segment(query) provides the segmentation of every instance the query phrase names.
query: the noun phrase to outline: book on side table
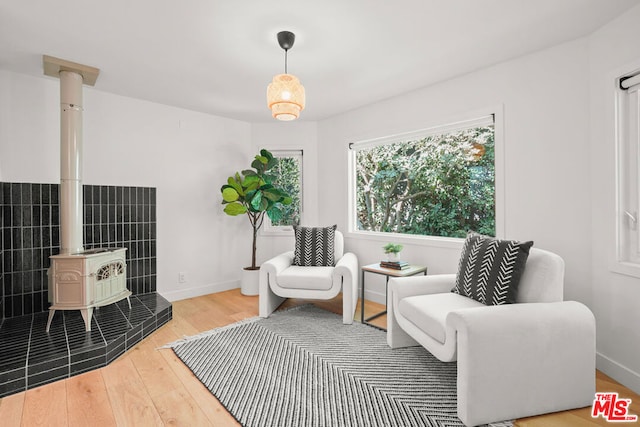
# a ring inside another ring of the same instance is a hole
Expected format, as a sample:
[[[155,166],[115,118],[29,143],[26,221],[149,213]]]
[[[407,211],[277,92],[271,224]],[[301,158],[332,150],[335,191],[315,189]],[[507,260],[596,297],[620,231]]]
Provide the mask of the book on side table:
[[[380,267],[393,269],[400,270],[408,269],[411,265],[407,262],[403,261],[381,261],[380,263]]]

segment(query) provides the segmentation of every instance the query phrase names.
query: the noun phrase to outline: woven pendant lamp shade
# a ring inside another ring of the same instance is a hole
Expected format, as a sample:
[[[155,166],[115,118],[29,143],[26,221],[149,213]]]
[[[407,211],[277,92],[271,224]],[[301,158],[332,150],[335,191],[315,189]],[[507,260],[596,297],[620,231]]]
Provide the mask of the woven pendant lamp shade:
[[[280,74],[273,77],[273,82],[269,84],[267,90],[267,103],[272,112],[272,116],[279,120],[288,121],[298,119],[300,112],[305,108],[305,90],[298,78],[290,74]]]

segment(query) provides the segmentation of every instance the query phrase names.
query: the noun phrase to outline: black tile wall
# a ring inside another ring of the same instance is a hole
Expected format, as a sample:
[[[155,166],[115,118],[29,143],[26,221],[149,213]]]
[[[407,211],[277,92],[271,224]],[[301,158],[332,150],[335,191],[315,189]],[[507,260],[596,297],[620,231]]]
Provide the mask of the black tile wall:
[[[46,271],[49,266],[48,256],[59,253],[59,224],[58,185],[52,184],[8,183],[0,183],[3,196],[0,207],[2,211],[2,259],[3,263],[2,276],[2,292],[3,317],[8,318],[44,311],[48,308],[47,295],[47,276]]]
[[[0,184],[0,319],[4,319],[5,315],[4,314],[4,255],[3,257],[4,249],[4,241],[5,243],[4,234],[4,186]]]
[[[48,307],[48,283],[47,270],[50,265],[49,256],[60,253],[59,184],[17,183],[0,183],[0,231],[2,242],[0,253],[0,318],[8,318],[46,311]],[[98,186],[84,185],[83,189],[84,205],[84,245],[86,250],[101,247],[127,247],[127,287],[135,295],[155,292],[157,283],[156,266],[156,189],[146,187]]]
[[[84,186],[84,242],[85,250],[100,247],[127,247],[127,287],[134,295],[155,292],[157,283],[156,266],[156,189],[147,187]]]

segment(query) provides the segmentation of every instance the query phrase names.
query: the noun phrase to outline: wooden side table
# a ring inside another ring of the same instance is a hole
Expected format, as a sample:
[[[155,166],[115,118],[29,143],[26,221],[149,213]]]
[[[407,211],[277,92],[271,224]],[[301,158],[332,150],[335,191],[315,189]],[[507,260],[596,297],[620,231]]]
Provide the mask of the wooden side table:
[[[379,263],[375,263],[361,267],[361,282],[362,286],[361,291],[361,323],[366,324],[381,329],[386,330],[368,322],[387,313],[387,294],[389,277],[407,277],[422,273],[425,275],[427,274],[427,266],[411,265],[407,269],[399,270],[381,267]],[[364,314],[365,276],[365,272],[367,272],[386,276],[385,287],[385,310],[366,318]]]

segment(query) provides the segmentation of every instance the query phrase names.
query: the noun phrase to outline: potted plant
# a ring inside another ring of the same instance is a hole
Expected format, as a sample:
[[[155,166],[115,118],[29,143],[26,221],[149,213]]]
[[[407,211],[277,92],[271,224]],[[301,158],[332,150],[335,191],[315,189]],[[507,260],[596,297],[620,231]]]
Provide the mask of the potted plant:
[[[241,287],[242,293],[246,295],[258,295],[258,277],[259,266],[256,266],[256,244],[258,231],[262,225],[265,213],[273,221],[278,221],[282,216],[281,206],[291,204],[292,199],[285,191],[272,185],[273,177],[267,173],[277,165],[278,160],[268,151],[262,148],[251,164],[252,169],[244,170],[229,177],[226,184],[221,187],[224,211],[227,215],[236,216],[246,214],[253,229],[251,266],[245,267]]]
[[[384,246],[383,247],[384,252],[387,256],[388,261],[399,261],[400,259],[399,254],[403,248],[403,245],[399,244],[389,243]]]

